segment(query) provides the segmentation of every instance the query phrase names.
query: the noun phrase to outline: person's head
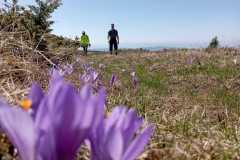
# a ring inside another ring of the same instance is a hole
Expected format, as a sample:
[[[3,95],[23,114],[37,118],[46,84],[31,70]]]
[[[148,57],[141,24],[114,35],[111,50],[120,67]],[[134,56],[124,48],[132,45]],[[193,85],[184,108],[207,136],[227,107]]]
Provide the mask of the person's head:
[[[115,25],[113,24],[111,24],[111,28],[114,29],[115,27]]]
[[[84,30],[82,33],[82,35],[85,35],[86,34]]]

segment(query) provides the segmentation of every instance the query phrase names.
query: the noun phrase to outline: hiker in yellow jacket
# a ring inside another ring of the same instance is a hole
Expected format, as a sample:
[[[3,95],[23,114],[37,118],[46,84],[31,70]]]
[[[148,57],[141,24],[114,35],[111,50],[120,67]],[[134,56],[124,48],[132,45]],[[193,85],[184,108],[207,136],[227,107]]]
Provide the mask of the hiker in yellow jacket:
[[[82,33],[82,35],[80,39],[80,44],[83,49],[85,55],[87,55],[88,49],[89,46],[90,48],[90,41],[88,36],[85,32],[84,30]]]

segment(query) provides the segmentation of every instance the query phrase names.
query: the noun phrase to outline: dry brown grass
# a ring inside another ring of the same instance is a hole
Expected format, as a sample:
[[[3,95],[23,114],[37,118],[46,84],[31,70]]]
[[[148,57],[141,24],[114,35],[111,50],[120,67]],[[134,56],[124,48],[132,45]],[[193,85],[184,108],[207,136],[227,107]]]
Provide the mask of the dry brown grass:
[[[240,68],[239,50],[231,49],[221,49],[207,53],[203,50],[170,50],[163,53],[123,53],[116,57],[105,54],[100,55],[94,54],[87,57],[81,57],[82,61],[90,63],[102,73],[103,84],[107,87],[112,73],[117,73],[120,80],[117,86],[113,89],[108,89],[107,105],[110,111],[114,105],[122,104],[131,107],[135,107],[139,112],[143,116],[149,121],[155,123],[156,129],[151,143],[140,159],[150,160],[167,159],[187,159],[191,160],[208,159],[240,159],[240,146],[239,142],[240,134],[240,123],[239,119],[240,111],[240,92],[239,88],[240,80],[240,73],[238,73]],[[45,61],[37,64],[32,58],[17,56],[4,52],[0,57],[0,93],[1,97],[5,97],[10,103],[17,104],[20,99],[26,96],[29,86],[33,81],[37,81],[45,88],[47,88],[49,63]],[[79,68],[81,64],[76,64],[74,68],[74,72],[67,78],[77,85],[79,85],[79,74],[83,71]],[[135,70],[140,81],[140,86],[137,91],[131,86],[130,73]],[[72,63],[76,60],[75,55],[60,54],[69,58],[56,58],[61,59],[61,63]],[[104,64],[105,69],[98,69],[99,64]],[[238,59],[236,65],[233,59]],[[189,64],[189,59],[193,60]]]

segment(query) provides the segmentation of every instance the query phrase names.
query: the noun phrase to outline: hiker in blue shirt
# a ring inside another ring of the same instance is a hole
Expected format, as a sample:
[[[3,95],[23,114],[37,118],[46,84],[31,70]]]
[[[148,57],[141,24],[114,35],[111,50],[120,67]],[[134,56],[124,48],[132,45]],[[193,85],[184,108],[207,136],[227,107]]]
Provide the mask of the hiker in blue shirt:
[[[108,33],[108,37],[109,45],[110,54],[112,55],[113,51],[113,46],[114,48],[115,53],[117,56],[118,52],[119,38],[118,32],[115,28],[114,24],[111,25],[111,29]]]

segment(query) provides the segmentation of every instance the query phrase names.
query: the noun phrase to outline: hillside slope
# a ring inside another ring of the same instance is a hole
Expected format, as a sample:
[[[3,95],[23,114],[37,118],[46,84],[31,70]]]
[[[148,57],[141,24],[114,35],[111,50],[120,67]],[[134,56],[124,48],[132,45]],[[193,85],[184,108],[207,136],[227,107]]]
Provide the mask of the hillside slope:
[[[146,151],[141,158],[149,160],[168,159],[240,159],[239,141],[240,139],[240,124],[239,120],[240,110],[240,51],[233,49],[220,49],[208,53],[202,50],[171,50],[159,53],[158,52],[136,53],[123,53],[118,56],[113,56],[106,54],[92,54],[88,56],[71,55],[64,63],[73,64],[73,72],[65,78],[80,86],[79,76],[82,72],[81,65],[87,63],[93,66],[100,74],[101,85],[107,87],[107,107],[110,111],[113,106],[120,105],[136,108],[139,112],[147,121],[156,124],[155,133],[151,143]],[[0,66],[2,69],[0,73],[0,95],[7,98],[9,102],[15,104],[27,94],[27,89],[33,81],[39,81],[45,89],[46,88],[48,65],[43,64],[35,66],[35,62],[25,61],[21,59],[12,58],[2,56]],[[113,73],[118,77],[114,87],[109,87],[109,82]],[[138,83],[136,87],[132,84],[131,73],[136,72]],[[0,144],[0,154],[4,149],[3,144]]]

